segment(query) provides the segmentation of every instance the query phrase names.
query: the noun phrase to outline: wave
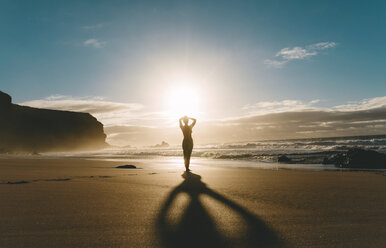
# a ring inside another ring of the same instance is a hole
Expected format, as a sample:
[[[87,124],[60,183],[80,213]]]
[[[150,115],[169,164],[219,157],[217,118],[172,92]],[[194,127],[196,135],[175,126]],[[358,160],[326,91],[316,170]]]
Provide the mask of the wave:
[[[324,157],[329,156],[337,152],[346,151],[352,148],[358,148],[374,150],[380,152],[386,153],[386,135],[378,135],[376,136],[341,137],[331,138],[305,139],[245,142],[222,144],[213,144],[196,146],[193,151],[192,157],[229,160],[241,160],[267,162],[276,162],[278,157],[282,155],[289,155],[296,163],[304,163],[315,164],[322,163]],[[178,145],[165,148],[111,148],[100,151],[90,152],[66,153],[51,153],[45,155],[67,157],[91,158],[106,159],[136,159],[160,157],[183,157],[182,148]]]

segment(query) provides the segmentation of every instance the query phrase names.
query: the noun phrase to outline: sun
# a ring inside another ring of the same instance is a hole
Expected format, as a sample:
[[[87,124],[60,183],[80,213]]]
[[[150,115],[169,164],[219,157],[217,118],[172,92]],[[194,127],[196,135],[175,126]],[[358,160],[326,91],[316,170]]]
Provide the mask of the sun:
[[[188,85],[184,85],[182,86],[176,86],[170,89],[167,95],[167,99],[166,100],[168,104],[167,105],[168,110],[167,111],[171,117],[177,119],[185,115],[193,117],[197,117],[199,115],[200,111],[199,107],[200,103],[200,99],[198,91],[196,88]]]

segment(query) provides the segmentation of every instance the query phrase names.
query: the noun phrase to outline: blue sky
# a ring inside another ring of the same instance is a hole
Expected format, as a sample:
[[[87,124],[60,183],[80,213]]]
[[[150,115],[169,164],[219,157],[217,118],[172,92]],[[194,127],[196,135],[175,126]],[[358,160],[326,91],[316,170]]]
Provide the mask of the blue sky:
[[[161,112],[162,95],[168,88],[168,75],[182,73],[192,77],[206,103],[207,118],[230,118],[247,113],[251,106],[262,108],[264,101],[282,106],[286,100],[298,101],[297,106],[314,106],[320,108],[331,108],[378,97],[386,96],[386,47],[386,17],[386,3],[382,1],[189,1],[11,1],[0,0],[0,85],[0,89],[12,95],[15,102],[19,103],[42,99],[55,95],[78,100],[91,97],[124,104],[139,104],[149,113]]]

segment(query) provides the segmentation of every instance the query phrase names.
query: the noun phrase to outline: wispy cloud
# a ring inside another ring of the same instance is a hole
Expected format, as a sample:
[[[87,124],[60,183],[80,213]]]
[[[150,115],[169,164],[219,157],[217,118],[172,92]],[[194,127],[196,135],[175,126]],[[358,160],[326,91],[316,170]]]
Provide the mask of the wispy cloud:
[[[320,107],[316,105],[321,101],[317,100],[306,102],[295,100],[274,101],[260,102],[254,104],[243,106],[248,113],[244,116],[231,118],[220,121],[221,125],[216,128],[223,129],[222,133],[226,134],[229,131],[240,140],[296,138],[318,137],[339,136],[380,134],[385,134],[386,130],[386,97],[376,97],[346,104],[330,107]]]
[[[251,114],[255,115],[260,114],[276,113],[292,111],[309,110],[314,109],[314,105],[321,101],[318,99],[313,100],[308,102],[305,102],[297,100],[293,100],[271,101],[263,101],[252,104],[245,105],[242,110],[246,110],[251,116]]]
[[[270,67],[280,68],[289,61],[285,60],[281,60],[283,61],[276,60],[272,60],[268,59],[264,61],[264,64],[268,65]]]
[[[230,142],[241,141],[255,141],[263,139],[278,139],[343,136],[362,135],[385,134],[386,126],[386,107],[380,103],[380,97],[358,102],[354,110],[350,110],[346,107],[337,106],[329,108],[317,107],[318,100],[304,102],[296,100],[290,100],[266,102],[260,102],[243,108],[249,113],[244,116],[237,117],[221,120],[216,120],[205,122],[200,119],[195,128],[194,139],[197,144]],[[105,128],[109,143],[121,145],[130,144],[148,145],[158,143],[164,140],[172,144],[178,144],[181,140],[181,135],[177,127],[172,128],[164,127],[154,127],[152,128],[141,125],[113,125]],[[374,103],[379,101],[379,105]],[[259,107],[259,111],[255,110]]]
[[[317,52],[312,50],[311,51],[301,47],[294,47],[292,48],[284,48],[276,54],[276,57],[278,57],[288,61],[288,60],[299,59],[303,59],[308,57],[317,55]]]
[[[332,136],[357,135],[384,134],[386,129],[386,107],[365,110],[345,111],[336,111],[319,109],[288,112],[274,113],[237,118],[225,121],[224,124],[229,125],[240,140],[245,139],[270,139],[293,138],[320,137]]]
[[[81,112],[90,113],[106,126],[119,125],[140,125],[150,127],[154,126],[156,124],[160,126],[167,126],[169,121],[166,113],[160,112],[148,112],[144,110],[144,105],[137,103],[124,103],[107,101],[102,97],[86,97],[78,98],[70,96],[57,95],[53,95],[42,99],[35,100],[19,103],[22,105],[39,108],[58,110]]]
[[[322,42],[314,44],[313,44],[309,46],[308,45],[308,49],[322,50],[330,48],[337,46],[337,43],[335,42]]]
[[[48,97],[44,99],[28,101],[19,104],[39,108],[45,108],[50,109],[72,111],[81,112],[85,112],[93,114],[101,114],[114,112],[121,111],[136,111],[141,109],[144,107],[140,104],[136,103],[122,103],[107,101],[100,97],[95,97],[75,98],[68,96],[58,95],[54,95]]]
[[[86,30],[93,29],[97,29],[105,27],[107,24],[105,23],[97,23],[99,24],[90,25],[86,25],[81,27],[81,28]]]
[[[93,38],[91,39],[85,40],[83,43],[84,47],[85,46],[96,48],[101,48],[105,46],[106,44],[106,42],[105,41],[101,41]]]
[[[354,102],[349,102],[348,104],[335,106],[334,109],[344,111],[350,111],[365,110],[379,108],[386,108],[386,96],[382,97],[378,97],[369,99],[365,99],[360,101]]]
[[[320,100],[303,101],[297,100],[263,101],[247,105],[242,108],[244,115],[220,120],[213,120],[209,121],[199,120],[195,128],[195,142],[199,144],[217,142],[227,142],[248,140],[298,138],[355,135],[386,134],[386,96],[382,96],[330,107],[319,107]],[[106,101],[103,97],[91,97],[77,98],[59,95],[54,95],[43,99],[26,102],[20,104],[34,107],[85,112],[91,113],[104,124],[108,142],[117,145],[151,145],[164,140],[172,144],[178,144],[181,140],[181,133],[177,127],[177,120],[173,127],[167,124],[170,119],[165,112],[149,112],[139,103],[123,103]]]
[[[216,120],[205,122],[201,119],[195,127],[195,140],[197,144],[217,142],[248,141],[267,139],[302,138],[359,135],[384,134],[386,129],[386,97],[376,97],[378,98],[367,99],[344,105],[329,107],[322,107],[318,106],[321,100],[317,99],[310,101],[290,100],[274,101],[264,101],[244,106],[245,115],[221,120]],[[105,128],[109,143],[124,145],[129,143],[134,145],[136,144],[147,145],[165,140],[172,144],[177,144],[181,141],[181,136],[177,128],[159,127],[150,128],[143,125],[112,125]]]
[[[270,67],[273,67],[280,68],[285,64],[292,60],[299,60],[306,59],[306,58],[318,55],[321,50],[323,50],[331,48],[336,46],[338,44],[335,42],[320,42],[304,47],[297,46],[295,47],[287,47],[282,49],[278,52],[277,52],[275,56],[278,59],[268,59],[263,62]]]

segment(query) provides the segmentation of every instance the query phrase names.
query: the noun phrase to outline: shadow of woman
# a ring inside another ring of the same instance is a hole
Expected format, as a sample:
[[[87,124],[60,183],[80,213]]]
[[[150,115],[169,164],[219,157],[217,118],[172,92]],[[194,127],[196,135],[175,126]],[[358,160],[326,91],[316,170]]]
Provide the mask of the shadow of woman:
[[[179,185],[174,188],[167,198],[158,215],[157,228],[160,240],[165,247],[223,247],[281,247],[282,245],[280,240],[274,231],[269,228],[265,223],[256,216],[241,206],[207,187],[201,180],[201,176],[186,171],[183,175],[184,181]],[[216,225],[200,200],[199,196],[204,194],[216,200],[232,210],[244,220],[246,226],[244,227],[245,233],[242,233],[242,238],[232,242],[226,237],[218,231]],[[172,225],[167,218],[167,213],[172,210],[171,206],[179,193],[186,193],[190,198],[188,205],[182,215],[178,224]]]

